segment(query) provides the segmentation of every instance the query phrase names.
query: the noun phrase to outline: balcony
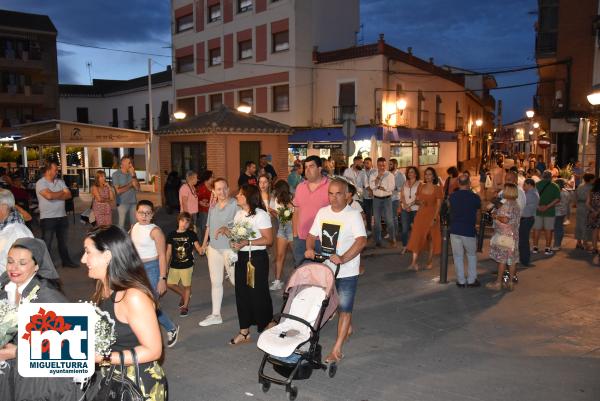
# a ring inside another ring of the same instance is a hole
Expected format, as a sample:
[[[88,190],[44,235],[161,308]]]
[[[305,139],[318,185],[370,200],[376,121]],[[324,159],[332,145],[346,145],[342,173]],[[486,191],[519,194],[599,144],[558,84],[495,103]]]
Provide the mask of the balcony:
[[[332,111],[332,124],[343,124],[345,114],[346,115],[352,115],[357,116],[357,105],[347,105],[343,106],[333,106]]]
[[[123,120],[123,128],[130,129],[135,129],[135,121],[133,118],[132,120],[126,119],[127,120]]]
[[[428,129],[429,127],[429,111],[427,110],[420,110],[420,118],[418,122],[418,128],[424,129]]]
[[[149,120],[146,118],[142,118],[140,123],[141,125],[139,129],[146,131],[149,131]],[[154,130],[157,129],[157,119],[155,118],[151,121],[153,121],[153,128]]]
[[[464,120],[462,116],[457,115],[456,117],[455,126],[455,131],[458,132],[464,131]]]
[[[556,56],[558,39],[558,32],[539,32],[536,38],[536,44],[535,42],[536,50],[536,58],[551,58]]]
[[[44,64],[41,58],[41,54],[39,50],[33,51],[22,51],[18,53],[11,49],[0,49],[0,68],[9,68],[16,70],[22,70],[29,69],[40,70],[44,69]]]
[[[445,120],[446,116],[445,113],[436,113],[436,120],[435,129],[438,130],[445,130],[446,128]]]

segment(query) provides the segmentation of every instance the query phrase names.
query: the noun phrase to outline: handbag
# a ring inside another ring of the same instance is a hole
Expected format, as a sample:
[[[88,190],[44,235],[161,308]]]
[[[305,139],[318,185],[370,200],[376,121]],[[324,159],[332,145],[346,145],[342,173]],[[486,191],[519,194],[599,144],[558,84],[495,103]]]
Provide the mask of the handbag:
[[[145,397],[140,387],[140,383],[139,366],[135,350],[133,348],[129,350],[133,359],[135,370],[135,381],[133,381],[126,376],[126,368],[124,364],[124,356],[123,351],[119,351],[120,367],[120,371],[115,372],[116,365],[111,366],[105,377],[102,377],[97,373],[93,376],[84,397],[85,401],[144,401],[150,398]]]
[[[485,189],[489,189],[492,188],[493,184],[492,180],[489,174],[486,174],[486,178],[484,186]]]
[[[90,207],[82,212],[80,216],[80,220],[85,224],[90,223],[88,224],[94,225],[96,221],[94,211],[93,213],[92,207]]]
[[[252,288],[256,287],[255,286],[255,268],[252,263],[251,254],[251,244],[250,246],[249,255],[249,259],[247,263],[247,272],[246,277],[247,285]]]
[[[515,240],[512,236],[503,234],[495,233],[497,234],[494,234],[491,240],[491,245],[497,246],[498,247],[510,249],[514,249],[515,245]]]

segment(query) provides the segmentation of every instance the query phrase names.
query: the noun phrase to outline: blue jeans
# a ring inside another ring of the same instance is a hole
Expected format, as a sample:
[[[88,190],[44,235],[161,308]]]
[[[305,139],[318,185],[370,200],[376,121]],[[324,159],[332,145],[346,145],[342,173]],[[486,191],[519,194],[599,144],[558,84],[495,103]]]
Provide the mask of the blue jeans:
[[[396,235],[394,231],[394,227],[392,209],[392,204],[391,197],[383,199],[384,198],[373,198],[373,209],[375,221],[375,239],[376,243],[380,243],[382,240],[382,229],[381,222],[382,218],[386,222],[387,230],[390,236],[390,241],[394,242],[396,239]]]
[[[366,218],[366,227],[368,231],[372,231],[372,227],[373,205],[373,199],[365,199],[367,198],[363,199],[363,208]]]
[[[149,280],[156,297],[158,300],[157,287],[160,277],[160,272],[158,259],[144,263],[144,267]],[[158,321],[167,331],[171,331],[176,329],[175,325],[167,315],[163,313],[161,309],[158,309],[157,313]]]
[[[128,203],[126,204],[121,204],[117,207],[118,215],[118,226],[126,231],[125,224],[126,219],[128,219],[129,226],[132,227],[136,222],[135,214],[136,208],[136,203]]]
[[[395,238],[398,239],[400,231],[399,230],[399,223],[398,214],[397,212],[400,202],[399,200],[392,200],[392,215],[394,224],[394,228]]]
[[[530,238],[530,233],[536,219],[532,216],[533,217],[523,217],[520,219],[519,232],[519,249],[520,263],[525,266],[529,266],[531,259],[531,254],[529,238]]]
[[[208,213],[206,212],[198,212],[196,220],[197,232],[200,244],[202,244],[204,239],[207,221],[208,219]]]
[[[295,264],[295,267],[299,267],[303,263],[305,259],[304,255],[306,250],[306,240],[298,237],[293,237],[293,244],[292,242],[294,260]],[[315,245],[315,253],[321,253],[321,245],[319,240],[316,240]]]
[[[474,283],[477,278],[477,253],[476,255],[477,244],[476,237],[469,237],[452,234],[451,233],[450,238],[455,269],[457,281],[460,284],[465,284],[464,259],[465,250],[466,251],[468,267],[467,279],[467,283],[470,284]]]
[[[555,216],[554,231],[554,247],[560,248],[561,246],[564,235],[564,221],[566,217],[565,215],[561,216]]]
[[[338,307],[339,312],[348,313],[352,313],[353,307],[357,286],[359,275],[355,276],[335,279],[336,289],[338,294],[338,298],[339,302]]]
[[[401,215],[401,226],[402,230],[401,237],[403,246],[407,246],[412,225],[414,221],[417,211],[412,211],[402,210]]]

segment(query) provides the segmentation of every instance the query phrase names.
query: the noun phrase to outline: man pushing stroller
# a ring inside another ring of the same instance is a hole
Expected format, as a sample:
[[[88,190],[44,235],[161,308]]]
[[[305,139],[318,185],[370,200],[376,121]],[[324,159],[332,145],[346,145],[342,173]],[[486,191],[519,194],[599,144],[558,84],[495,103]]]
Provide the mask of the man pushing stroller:
[[[336,279],[336,285],[339,301],[339,316],[337,337],[333,348],[325,360],[326,363],[337,363],[343,358],[342,347],[344,343],[352,333],[351,316],[358,282],[360,263],[360,254],[367,242],[367,238],[364,223],[360,212],[347,205],[350,195],[347,181],[340,178],[334,178],[329,185],[328,191],[329,205],[320,209],[317,214],[306,240],[306,247],[305,258],[310,259],[315,259],[315,240],[320,239],[323,256],[329,257],[329,261],[325,262],[335,271],[336,265],[340,264],[340,269]]]

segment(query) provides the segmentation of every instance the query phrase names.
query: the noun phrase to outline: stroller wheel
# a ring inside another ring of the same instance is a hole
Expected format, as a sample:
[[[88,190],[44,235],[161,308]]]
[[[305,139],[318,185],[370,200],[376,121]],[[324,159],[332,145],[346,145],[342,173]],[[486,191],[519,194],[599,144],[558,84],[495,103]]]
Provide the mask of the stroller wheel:
[[[270,390],[271,384],[270,382],[265,381],[264,383],[263,381],[261,387],[263,392],[266,393]]]
[[[291,386],[287,394],[287,396],[288,400],[293,401],[297,398],[298,392],[298,391],[297,387],[293,386]]]
[[[335,363],[330,363],[328,367],[328,374],[330,378],[332,378],[336,375],[337,371],[337,364]]]

